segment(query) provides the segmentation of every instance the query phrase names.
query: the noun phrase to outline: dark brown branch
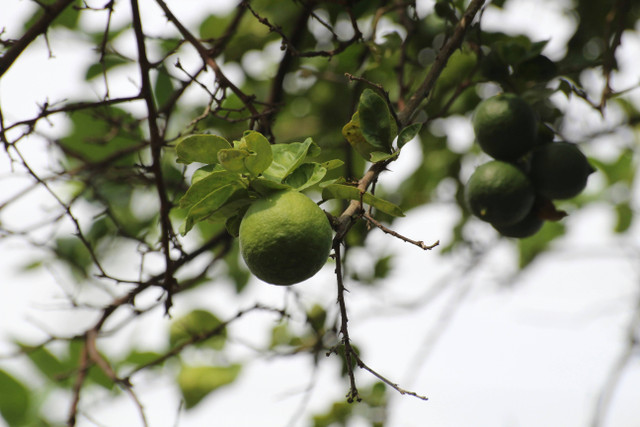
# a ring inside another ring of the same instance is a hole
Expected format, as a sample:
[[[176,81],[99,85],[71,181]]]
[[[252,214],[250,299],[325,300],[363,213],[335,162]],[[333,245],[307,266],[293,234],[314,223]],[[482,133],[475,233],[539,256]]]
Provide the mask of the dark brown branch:
[[[217,80],[220,85],[225,88],[229,88],[243,103],[252,115],[252,117],[258,118],[262,117],[255,107],[253,98],[247,95],[231,82],[222,72],[218,64],[212,55],[203,45],[174,15],[163,0],[155,0],[164,12],[167,17],[176,27],[180,33],[197,51],[204,63],[208,65],[214,72]]]
[[[344,286],[343,278],[341,252],[341,246],[340,241],[334,240],[333,248],[335,255],[336,266],[335,273],[336,273],[338,289],[337,298],[339,306],[341,322],[339,331],[342,336],[342,342],[344,349],[344,355],[346,368],[350,383],[350,389],[347,395],[348,402],[361,401],[355,379],[355,375],[353,369],[353,357],[356,353],[351,345],[348,327],[348,317],[345,299],[345,294],[346,290]]]
[[[485,0],[472,0],[468,7],[454,29],[452,36],[447,40],[438,53],[433,64],[419,87],[407,102],[405,107],[399,114],[399,119],[403,126],[409,124],[412,118],[423,101],[430,93],[442,71],[445,67],[449,58],[462,43],[463,39],[475,16],[485,2]]]
[[[53,20],[76,0],[59,0],[51,5],[43,6],[44,12],[43,16],[31,26],[21,38],[16,41],[11,46],[0,59],[0,77],[4,74],[27,47],[40,35],[46,33]]]
[[[150,75],[151,66],[147,56],[145,44],[145,37],[142,26],[138,4],[137,0],[131,0],[133,26],[137,42],[138,56],[142,85],[141,91],[146,103],[148,115],[148,121],[152,159],[151,170],[155,179],[155,183],[160,203],[161,242],[165,260],[165,269],[163,286],[167,292],[166,308],[167,313],[172,304],[171,296],[176,283],[172,273],[174,269],[170,251],[170,242],[174,235],[169,215],[171,204],[168,198],[162,170],[162,155],[163,143],[157,123],[158,114],[154,98]]]

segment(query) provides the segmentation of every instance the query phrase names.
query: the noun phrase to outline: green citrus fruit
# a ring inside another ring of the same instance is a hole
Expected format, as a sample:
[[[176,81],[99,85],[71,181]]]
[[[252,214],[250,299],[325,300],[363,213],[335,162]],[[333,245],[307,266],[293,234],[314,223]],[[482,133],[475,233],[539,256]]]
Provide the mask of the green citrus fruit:
[[[586,186],[588,177],[594,170],[584,155],[575,144],[564,142],[554,142],[537,148],[533,151],[531,162],[530,177],[535,188],[538,193],[550,199],[567,199],[577,196]]]
[[[250,207],[242,219],[239,229],[239,239],[242,256],[252,273],[263,281],[277,285],[291,285],[310,278],[320,270],[327,260],[332,244],[332,229],[324,212],[310,199],[298,191],[281,191],[256,201]]]
[[[532,236],[540,230],[544,222],[538,215],[536,211],[533,210],[521,220],[513,224],[504,226],[492,224],[492,225],[502,236],[517,238],[523,238]]]
[[[501,161],[491,161],[478,167],[471,176],[465,188],[465,200],[472,213],[482,220],[497,225],[508,225],[513,224],[521,220],[531,211],[535,197],[533,187],[525,173],[512,164]]]
[[[483,151],[498,160],[513,161],[524,155],[534,147],[537,135],[537,120],[533,110],[526,101],[514,94],[500,94],[482,101],[475,109],[472,121],[477,141]]]

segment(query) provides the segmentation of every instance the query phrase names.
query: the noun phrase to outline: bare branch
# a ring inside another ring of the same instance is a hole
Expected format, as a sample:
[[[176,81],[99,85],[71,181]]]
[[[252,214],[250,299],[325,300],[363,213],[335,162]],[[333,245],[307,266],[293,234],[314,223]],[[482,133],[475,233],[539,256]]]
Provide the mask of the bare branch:
[[[9,69],[14,62],[29,45],[41,34],[45,34],[53,21],[59,14],[63,12],[65,8],[72,4],[76,0],[59,0],[51,5],[47,5],[43,6],[44,14],[34,25],[30,27],[22,37],[16,41],[11,46],[0,59],[0,78]]]

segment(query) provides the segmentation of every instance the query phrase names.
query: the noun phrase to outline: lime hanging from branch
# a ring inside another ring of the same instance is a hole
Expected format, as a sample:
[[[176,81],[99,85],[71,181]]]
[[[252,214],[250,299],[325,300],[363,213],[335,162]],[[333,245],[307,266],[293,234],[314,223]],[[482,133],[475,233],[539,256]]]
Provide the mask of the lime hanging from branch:
[[[241,253],[250,271],[261,280],[276,285],[291,285],[305,280],[316,274],[326,262],[332,245],[332,229],[324,212],[307,196],[296,190],[278,192],[255,201],[243,217],[239,230],[239,237]]]

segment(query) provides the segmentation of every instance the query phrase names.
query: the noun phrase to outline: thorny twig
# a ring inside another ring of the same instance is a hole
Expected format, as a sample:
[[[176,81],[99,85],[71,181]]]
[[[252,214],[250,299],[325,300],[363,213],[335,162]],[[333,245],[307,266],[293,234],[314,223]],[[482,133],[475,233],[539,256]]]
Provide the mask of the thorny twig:
[[[375,226],[380,229],[384,232],[400,239],[406,242],[417,246],[424,250],[429,250],[433,249],[441,243],[438,241],[430,245],[426,245],[423,241],[415,241],[392,230],[382,224],[374,218],[367,212],[362,216],[368,221]]]

